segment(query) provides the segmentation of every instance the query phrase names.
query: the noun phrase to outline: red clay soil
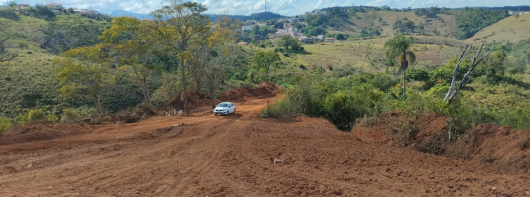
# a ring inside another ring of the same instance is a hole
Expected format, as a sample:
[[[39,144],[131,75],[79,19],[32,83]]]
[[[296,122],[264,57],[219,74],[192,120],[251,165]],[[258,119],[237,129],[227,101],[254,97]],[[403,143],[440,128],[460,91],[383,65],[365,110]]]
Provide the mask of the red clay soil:
[[[398,112],[390,112],[381,115],[373,120],[363,127],[359,126],[352,130],[353,135],[357,137],[365,143],[398,147],[402,147],[407,146],[413,149],[428,152],[436,152],[448,157],[490,163],[494,164],[500,168],[511,168],[522,169],[526,171],[530,168],[530,131],[518,130],[505,126],[501,126],[490,124],[483,124],[459,136],[452,143],[448,143],[447,126],[448,117],[440,117],[433,113],[409,118]],[[404,131],[412,131],[410,136],[405,136]],[[408,140],[408,144],[403,142]]]
[[[368,121],[367,125],[354,127],[352,130],[353,135],[359,138],[364,142],[372,144],[394,146],[400,146],[403,135],[402,137],[401,131],[406,130],[416,130],[416,132],[413,131],[410,137],[410,146],[425,141],[430,141],[438,138],[446,133],[447,122],[448,118],[444,117],[440,117],[433,113],[420,116],[411,117],[405,117],[405,115],[400,112],[388,112]]]
[[[483,124],[466,133],[456,143],[452,145],[451,150],[458,155],[465,159],[471,159],[498,164],[503,168],[512,167],[526,169],[530,168],[530,131],[526,130],[517,130],[507,126],[501,126],[490,124]]]
[[[126,124],[119,123],[103,125],[79,135],[37,142],[0,145],[0,196],[211,196],[410,196],[530,196],[530,174],[518,168],[499,168],[495,164],[470,160],[456,159],[417,152],[413,150],[365,143],[350,132],[341,132],[327,120],[303,117],[295,119],[259,119],[256,114],[267,105],[267,99],[250,99],[245,102],[236,102],[238,113],[230,116],[170,117],[154,117],[138,123]],[[271,158],[279,158],[282,162],[272,163]]]
[[[14,144],[30,142],[47,140],[69,136],[78,135],[92,130],[96,126],[92,126],[84,124],[63,124],[53,123],[46,120],[38,120],[25,125],[17,126],[10,130],[4,134],[0,135],[0,146]]]

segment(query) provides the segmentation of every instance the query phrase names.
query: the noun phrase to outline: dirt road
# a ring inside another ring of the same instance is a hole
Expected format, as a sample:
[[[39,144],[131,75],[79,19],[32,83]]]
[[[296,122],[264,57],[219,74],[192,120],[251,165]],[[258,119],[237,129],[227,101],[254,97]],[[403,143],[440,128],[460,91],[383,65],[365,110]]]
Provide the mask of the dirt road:
[[[495,165],[446,158],[417,152],[412,150],[365,144],[351,134],[338,131],[333,125],[326,120],[302,117],[295,120],[258,119],[256,115],[266,104],[266,100],[255,100],[247,103],[237,103],[237,114],[225,117],[214,116],[210,114],[199,117],[156,117],[139,123],[129,124],[111,124],[93,128],[88,132],[50,140],[0,146],[0,196],[530,196],[530,174],[520,170],[499,170]],[[270,161],[271,156],[284,161],[274,164]],[[188,126],[173,126],[183,122]]]

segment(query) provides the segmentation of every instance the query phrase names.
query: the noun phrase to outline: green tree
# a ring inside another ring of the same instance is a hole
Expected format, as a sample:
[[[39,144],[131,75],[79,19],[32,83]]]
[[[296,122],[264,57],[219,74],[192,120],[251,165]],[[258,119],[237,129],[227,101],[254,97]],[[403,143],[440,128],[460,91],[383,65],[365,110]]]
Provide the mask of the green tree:
[[[278,38],[273,41],[276,48],[277,49],[279,49],[284,46],[284,42],[285,43],[283,39],[279,38]]]
[[[272,65],[274,67],[277,66],[279,61],[280,61],[280,58],[278,54],[272,51],[265,52],[261,51],[258,51],[253,55],[252,60],[254,67],[261,71],[265,72],[266,76],[266,79],[269,80],[269,72]]]
[[[216,93],[219,87],[226,77],[226,71],[233,66],[238,56],[242,55],[241,51],[235,44],[237,41],[238,37],[236,33],[227,28],[218,27],[209,37],[207,41],[198,46],[199,47],[193,50],[197,61],[195,65],[200,68],[197,74],[201,76],[201,80],[207,88],[211,96],[212,107],[213,109],[217,105],[216,100]]]
[[[17,2],[15,1],[8,1],[7,3],[9,8],[10,6],[12,8],[17,6]]]
[[[398,73],[403,73],[403,97],[406,101],[406,71],[409,65],[413,65],[416,59],[415,55],[410,49],[414,42],[413,36],[407,37],[401,34],[400,34],[395,37],[385,42],[384,47],[386,51],[386,59],[392,60],[397,58],[400,63],[400,67]]]
[[[174,50],[177,54],[177,58],[181,68],[181,76],[184,99],[184,113],[189,114],[189,96],[186,72],[192,61],[193,56],[190,49],[194,42],[199,42],[196,40],[207,39],[207,38],[201,35],[210,31],[211,23],[203,13],[207,10],[205,6],[196,2],[182,2],[178,0],[171,0],[170,5],[157,10],[152,13],[153,16],[157,18],[151,27],[154,32],[156,37],[160,43]]]
[[[504,64],[506,58],[506,54],[504,52],[500,51],[497,51],[493,52],[485,59],[484,64],[484,68],[487,79],[492,82],[497,82],[501,80],[505,73],[506,68]]]
[[[342,34],[340,33],[336,35],[336,39],[339,40],[346,40],[345,36]]]
[[[215,21],[218,26],[224,28],[229,28],[233,31],[240,30],[244,23],[241,20],[228,17],[224,15],[220,15]]]
[[[288,50],[292,43],[292,37],[289,35],[284,35],[283,37],[282,35],[280,39],[283,41],[283,47],[285,47],[285,50]]]
[[[59,91],[63,99],[74,99],[78,97],[83,96],[93,100],[93,102],[96,107],[99,114],[104,112],[101,103],[101,95],[105,87],[113,83],[114,83],[115,78],[109,71],[110,66],[103,55],[101,45],[99,45],[92,47],[84,47],[72,49],[62,54],[61,57],[56,58],[52,61],[59,67],[56,71],[55,77],[59,80],[61,87]]]
[[[134,75],[140,84],[144,98],[145,103],[150,104],[150,96],[148,80],[151,75],[153,69],[155,68],[155,64],[151,63],[155,57],[153,53],[156,53],[155,42],[149,30],[146,26],[148,22],[143,22],[138,19],[129,17],[115,17],[112,22],[112,26],[106,30],[98,37],[111,52],[110,52],[114,57],[118,59],[120,64],[132,68]]]
[[[292,50],[299,51],[303,51],[304,49],[304,47],[302,47],[300,41],[296,38],[292,38],[291,45]]]
[[[279,29],[283,29],[284,28],[284,24],[285,23],[279,22],[274,24],[274,28]]]

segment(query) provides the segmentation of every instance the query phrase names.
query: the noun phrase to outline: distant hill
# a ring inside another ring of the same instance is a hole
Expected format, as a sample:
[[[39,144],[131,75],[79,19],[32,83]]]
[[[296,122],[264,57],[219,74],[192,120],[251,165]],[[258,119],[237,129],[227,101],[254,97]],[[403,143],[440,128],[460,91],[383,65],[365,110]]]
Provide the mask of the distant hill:
[[[262,13],[257,13],[249,15],[226,15],[227,17],[240,20],[242,21],[253,20],[263,21],[264,20],[278,19],[284,17],[282,15],[270,12],[260,12]],[[149,14],[141,14],[127,11],[123,10],[115,10],[109,15],[112,17],[119,17],[124,16],[137,18],[141,20],[144,19],[156,19]],[[214,14],[206,14],[206,16],[208,16],[211,21],[215,21],[220,15]]]
[[[530,14],[518,16],[511,16],[500,21],[479,31],[473,37],[466,40],[468,42],[479,44],[484,42],[488,43],[499,42],[511,42],[513,43],[530,38],[530,34],[527,33],[530,31]]]
[[[144,19],[156,19],[149,14],[143,14],[135,13],[123,10],[115,10],[109,15],[112,17],[119,17],[124,16],[137,18],[141,20]]]

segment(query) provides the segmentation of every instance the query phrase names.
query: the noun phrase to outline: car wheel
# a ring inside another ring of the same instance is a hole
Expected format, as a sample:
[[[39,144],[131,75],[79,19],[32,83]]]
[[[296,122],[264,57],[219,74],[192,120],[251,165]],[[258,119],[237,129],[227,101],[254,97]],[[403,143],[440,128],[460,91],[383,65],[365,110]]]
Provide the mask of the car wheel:
[[[214,113],[215,116],[217,116],[217,113]]]
[[[237,113],[236,112],[236,110],[234,108],[233,114]]]

